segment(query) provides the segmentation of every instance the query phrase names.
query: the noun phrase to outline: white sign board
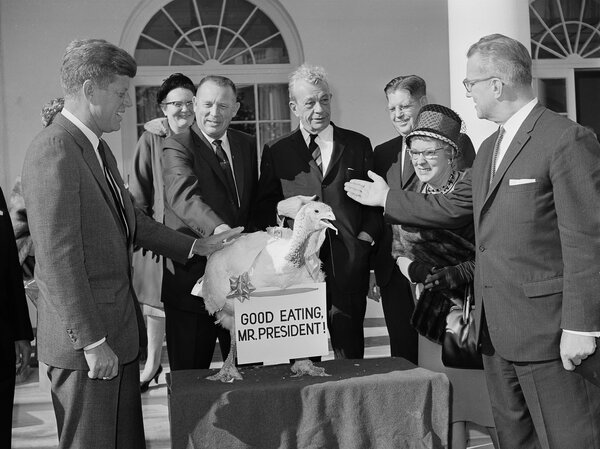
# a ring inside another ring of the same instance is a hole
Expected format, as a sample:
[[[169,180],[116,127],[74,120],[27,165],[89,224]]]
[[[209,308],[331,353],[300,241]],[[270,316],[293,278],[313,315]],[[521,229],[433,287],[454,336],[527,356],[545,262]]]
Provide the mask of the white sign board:
[[[249,300],[242,302],[234,300],[237,352],[237,356],[239,364],[262,362],[266,364],[288,363],[289,359],[328,355],[328,339],[326,319],[326,297],[325,282],[321,283],[300,284],[284,289],[273,288],[256,290],[251,293]]]

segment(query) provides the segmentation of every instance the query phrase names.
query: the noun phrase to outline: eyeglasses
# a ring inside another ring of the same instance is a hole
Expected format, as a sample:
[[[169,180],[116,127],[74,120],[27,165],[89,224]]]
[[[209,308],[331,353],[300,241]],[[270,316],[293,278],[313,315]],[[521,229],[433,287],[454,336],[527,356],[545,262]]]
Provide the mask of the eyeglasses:
[[[188,101],[184,102],[180,101],[174,101],[170,102],[164,102],[161,104],[166,105],[172,105],[176,108],[178,109],[182,109],[184,105],[189,109],[192,109],[193,103],[193,101]]]
[[[388,107],[388,111],[391,113],[404,113],[415,107],[416,103],[413,102],[406,105],[397,105],[392,107]]]
[[[445,148],[438,148],[434,149],[430,149],[422,151],[416,151],[409,149],[407,149],[408,154],[410,155],[413,160],[415,160],[419,158],[419,156],[423,155],[426,160],[433,160],[438,158],[437,152],[440,151],[447,149]]]
[[[487,81],[495,78],[500,79],[496,76],[490,76],[490,77],[478,79],[470,80],[466,78],[462,81],[465,88],[468,93],[470,93],[471,92],[474,85],[480,82]]]

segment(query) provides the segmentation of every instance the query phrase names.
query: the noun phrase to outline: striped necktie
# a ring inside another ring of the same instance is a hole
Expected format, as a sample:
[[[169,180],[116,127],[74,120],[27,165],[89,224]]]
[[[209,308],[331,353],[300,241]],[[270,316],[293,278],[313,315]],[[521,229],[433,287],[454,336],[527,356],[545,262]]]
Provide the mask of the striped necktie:
[[[123,201],[118,185],[106,161],[106,150],[104,141],[100,140],[98,147],[98,153],[102,161],[103,171],[116,208],[128,240],[129,238],[129,228],[127,223]]]
[[[498,134],[494,146],[493,151],[491,167],[490,176],[490,186],[496,171],[496,165],[498,157],[500,146],[504,136],[505,131],[503,127],[499,125]]]
[[[318,136],[318,134],[310,134],[310,142],[308,148],[311,153],[312,158],[314,159],[317,165],[322,172],[322,162],[321,151],[319,146],[315,141]]]

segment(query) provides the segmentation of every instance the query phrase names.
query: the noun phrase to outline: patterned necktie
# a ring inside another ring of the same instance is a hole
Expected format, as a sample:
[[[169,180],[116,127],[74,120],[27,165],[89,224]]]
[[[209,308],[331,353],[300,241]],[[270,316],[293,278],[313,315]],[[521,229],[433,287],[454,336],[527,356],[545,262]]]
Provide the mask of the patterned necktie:
[[[322,171],[322,162],[321,151],[319,146],[315,141],[318,136],[318,134],[310,134],[310,142],[308,148],[311,153],[312,157],[315,161],[319,169]]]
[[[225,176],[230,193],[231,197],[236,199],[236,203],[239,207],[239,200],[233,174],[232,169],[226,154],[222,146],[222,140],[217,139],[212,142],[215,147],[215,153],[220,165],[221,169]]]
[[[409,154],[408,149],[405,144],[406,143],[403,143],[403,147],[404,159],[402,167],[402,176],[401,180],[403,185],[405,185],[408,181],[412,173],[411,166],[412,168],[412,159]]]
[[[494,145],[492,159],[490,175],[490,185],[491,185],[494,175],[496,171],[496,165],[499,151],[502,140],[505,132],[504,128],[501,125],[498,130],[498,135]]]
[[[102,161],[104,175],[113,199],[114,203],[128,239],[129,239],[129,229],[126,218],[123,202],[118,185],[106,161],[106,152],[104,140],[100,140],[98,147],[98,153]]]

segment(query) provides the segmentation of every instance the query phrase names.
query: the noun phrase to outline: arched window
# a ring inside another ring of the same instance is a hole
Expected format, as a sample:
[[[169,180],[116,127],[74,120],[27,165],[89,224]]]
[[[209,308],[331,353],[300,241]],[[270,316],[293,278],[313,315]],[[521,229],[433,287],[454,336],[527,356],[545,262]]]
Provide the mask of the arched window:
[[[532,58],[537,59],[595,58],[600,58],[600,33],[598,25],[598,21],[600,14],[600,5],[596,2],[591,2],[572,0],[537,0],[530,3],[530,19],[532,42]]]
[[[535,83],[539,100],[549,108],[595,130],[596,134],[600,135],[600,7],[599,1],[579,0],[530,0],[531,45]]]
[[[287,84],[289,73],[303,61],[303,53],[298,34],[290,17],[276,0],[152,0],[134,11],[120,45],[133,54],[138,64],[138,72],[133,82],[136,106],[126,117],[126,124],[135,123],[137,132],[131,132],[132,126],[123,126],[123,162],[129,166],[136,140],[143,131],[144,122],[163,115],[155,102],[155,94],[163,79],[175,72],[185,73],[197,84],[203,76],[211,74],[223,75],[232,79],[238,88],[238,100],[242,104],[231,126],[256,136],[258,155],[265,143],[289,131],[294,124],[289,110]]]

